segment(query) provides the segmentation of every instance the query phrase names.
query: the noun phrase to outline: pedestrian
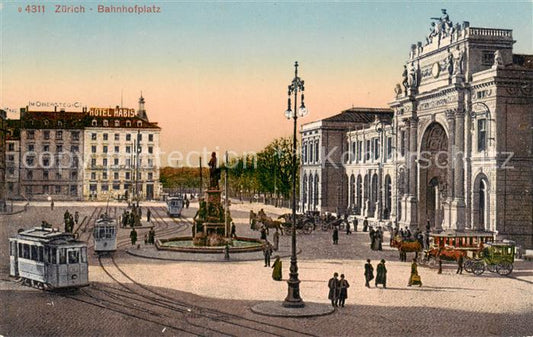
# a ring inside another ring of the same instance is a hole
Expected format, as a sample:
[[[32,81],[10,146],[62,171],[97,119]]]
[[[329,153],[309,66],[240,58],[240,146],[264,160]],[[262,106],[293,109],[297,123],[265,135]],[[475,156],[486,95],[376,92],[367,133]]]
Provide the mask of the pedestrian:
[[[231,233],[230,237],[232,238],[236,238],[236,227],[234,223],[235,222],[231,222]]]
[[[147,215],[147,221],[149,224],[151,217],[151,210],[148,208],[146,215]]]
[[[344,222],[346,223],[346,234],[349,235],[351,234],[351,226],[349,222],[348,221]]]
[[[378,226],[377,235],[377,249],[378,251],[382,251],[383,234],[383,230],[382,230],[381,226]]]
[[[462,274],[463,268],[463,266],[464,258],[462,254],[460,254],[457,260],[458,266],[456,273],[457,274]]]
[[[338,227],[336,226],[334,226],[334,228],[332,236],[333,240],[333,244],[336,245],[338,244]]]
[[[269,242],[267,241],[263,247],[264,261],[264,267],[270,267],[271,265],[270,261],[272,252],[272,248]]]
[[[279,249],[279,242],[280,234],[278,230],[278,228],[276,228],[276,230],[274,234],[273,235],[273,241],[274,243],[273,250],[276,251]]]
[[[282,261],[281,261],[279,256],[276,256],[273,266],[272,265],[273,270],[272,274],[272,278],[277,281],[281,281],[282,279]]]
[[[338,274],[336,271],[328,282],[328,286],[329,290],[328,299],[331,300],[331,303],[333,307],[337,307],[338,305],[339,285]]]
[[[267,234],[266,229],[264,225],[264,223],[261,227],[260,232],[260,239],[263,240],[267,240]]]
[[[438,261],[438,274],[442,274],[442,260],[440,256],[437,257]]]
[[[374,229],[372,226],[369,232],[370,242],[370,246],[372,250],[378,250],[378,242],[377,238],[378,234],[377,233]]]
[[[380,263],[377,266],[377,270],[375,284],[376,288],[378,285],[378,284],[382,284],[384,289],[386,288],[386,278],[387,270],[385,266],[385,261],[383,258]]]
[[[145,233],[144,238],[144,243],[145,245],[149,244],[149,238],[148,233]]]
[[[353,221],[354,231],[357,232],[358,222],[358,220],[355,216]]]
[[[422,284],[421,279],[417,271],[417,266],[416,259],[413,259],[412,261],[410,279],[409,277],[408,286],[415,285],[419,285],[421,288]]]
[[[134,245],[135,245],[135,244],[137,240],[137,233],[135,229],[136,228],[133,228],[130,233],[131,244]]]
[[[374,279],[373,271],[373,267],[371,264],[371,263],[370,259],[367,259],[367,263],[365,265],[365,270],[364,274],[366,283],[365,284],[366,287],[370,287],[369,282],[373,279]]]
[[[54,209],[54,202],[55,201],[51,200],[51,205],[50,203],[51,209],[52,212]]]
[[[189,208],[190,202],[188,199],[186,201],[185,199],[185,203],[187,210]]]
[[[348,297],[347,293],[347,289],[350,286],[348,282],[345,278],[345,277],[344,273],[340,275],[339,286],[339,297],[338,304],[340,307],[344,307],[345,301]]]
[[[368,230],[369,223],[368,222],[368,217],[365,217],[363,221],[363,232],[367,232]]]
[[[150,244],[154,244],[155,240],[155,231],[153,227],[151,227],[148,234],[148,243]]]
[[[230,244],[226,243],[224,251],[224,258],[225,260],[229,260],[230,258],[229,252],[230,250],[229,245]]]
[[[77,225],[79,220],[79,212],[77,211],[75,211],[74,220],[75,220],[75,224]]]

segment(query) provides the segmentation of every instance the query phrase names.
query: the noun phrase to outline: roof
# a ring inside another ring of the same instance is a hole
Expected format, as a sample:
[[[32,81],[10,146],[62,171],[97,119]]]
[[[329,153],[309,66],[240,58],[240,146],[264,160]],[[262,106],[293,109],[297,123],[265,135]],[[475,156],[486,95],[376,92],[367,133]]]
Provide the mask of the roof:
[[[161,129],[157,124],[144,120],[137,116],[125,118],[126,117],[112,117],[90,116],[88,112],[47,111],[27,111],[21,113],[22,127],[26,129],[83,129],[89,127],[129,128],[136,129],[142,128],[143,129],[152,128]],[[143,122],[139,127],[138,121]],[[108,125],[103,125],[106,120]],[[92,123],[96,120],[96,124]]]
[[[323,119],[323,121],[330,122],[355,123],[359,123],[363,124],[372,123],[376,117],[381,120],[390,121],[393,117],[393,110],[389,108],[372,108],[358,107],[354,107],[343,111],[339,114]]]
[[[18,233],[18,238],[29,239],[48,240],[64,238],[67,239],[74,239],[72,234],[58,231],[51,228],[43,227],[35,227]]]

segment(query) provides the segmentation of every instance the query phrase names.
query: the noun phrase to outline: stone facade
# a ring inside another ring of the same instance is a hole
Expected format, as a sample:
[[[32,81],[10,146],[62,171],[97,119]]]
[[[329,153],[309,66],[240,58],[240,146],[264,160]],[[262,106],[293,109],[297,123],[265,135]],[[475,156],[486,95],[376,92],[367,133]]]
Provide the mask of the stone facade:
[[[8,120],[7,123],[6,146],[5,163],[6,161],[6,199],[16,199],[21,197],[20,185],[20,120]]]
[[[4,157],[9,164],[8,184],[11,198],[67,200],[103,200],[124,198],[155,199],[160,198],[159,167],[159,144],[160,128],[157,123],[149,122],[144,107],[144,98],[140,97],[139,109],[105,108],[83,108],[83,112],[49,111],[29,111],[25,108],[21,109],[20,121],[9,121],[13,124],[7,144],[9,149]]]
[[[0,110],[0,211],[4,211],[5,206],[6,193],[5,189],[6,185],[6,164],[5,160],[6,158],[5,154],[6,150],[7,122],[7,114],[4,110]]]
[[[300,193],[300,205],[302,211],[344,212],[348,206],[347,197],[348,193],[345,164],[349,156],[349,147],[347,141],[347,132],[356,128],[361,128],[374,120],[377,116],[390,119],[392,115],[392,110],[375,108],[351,108],[331,117],[302,125],[300,131],[302,141],[301,152]]]

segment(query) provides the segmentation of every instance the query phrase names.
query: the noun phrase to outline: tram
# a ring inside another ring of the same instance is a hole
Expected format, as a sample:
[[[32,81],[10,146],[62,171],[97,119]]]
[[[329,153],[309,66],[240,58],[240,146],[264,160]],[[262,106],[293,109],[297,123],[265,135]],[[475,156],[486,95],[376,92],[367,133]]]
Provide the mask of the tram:
[[[169,197],[167,200],[167,212],[170,217],[176,217],[174,216],[180,217],[183,208],[184,202],[183,198],[181,196],[179,197]]]
[[[105,215],[100,218],[96,220],[93,231],[94,246],[94,250],[96,254],[104,253],[108,253],[116,251],[117,247],[117,221]]]
[[[66,288],[77,288],[89,285],[88,278],[87,244],[75,239],[71,233],[60,232],[59,230],[45,227],[36,227],[18,233],[16,237],[9,238],[10,252],[10,276],[22,278],[23,284],[47,290]]]

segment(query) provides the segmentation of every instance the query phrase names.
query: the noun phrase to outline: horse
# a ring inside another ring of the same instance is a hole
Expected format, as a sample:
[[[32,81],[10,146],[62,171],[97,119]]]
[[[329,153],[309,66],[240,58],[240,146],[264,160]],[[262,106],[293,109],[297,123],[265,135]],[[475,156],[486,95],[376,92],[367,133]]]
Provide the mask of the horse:
[[[283,236],[283,229],[282,222],[275,220],[272,219],[272,218],[265,215],[261,215],[255,214],[252,209],[250,212],[250,225],[252,230],[257,230],[261,227],[256,225],[259,223],[265,225],[267,229],[273,228],[274,229],[278,229],[281,233]]]
[[[395,237],[393,241],[395,247],[396,246],[397,247],[400,254],[400,260],[406,261],[406,253],[411,252],[415,252],[415,259],[418,259],[418,255],[422,250],[422,246],[419,241],[416,240],[410,241],[403,240],[399,237]]]

